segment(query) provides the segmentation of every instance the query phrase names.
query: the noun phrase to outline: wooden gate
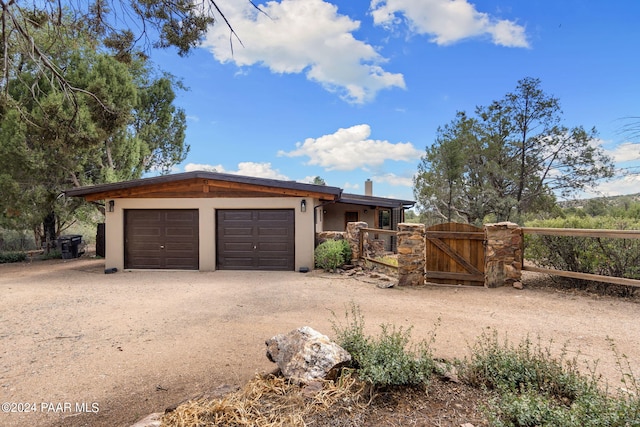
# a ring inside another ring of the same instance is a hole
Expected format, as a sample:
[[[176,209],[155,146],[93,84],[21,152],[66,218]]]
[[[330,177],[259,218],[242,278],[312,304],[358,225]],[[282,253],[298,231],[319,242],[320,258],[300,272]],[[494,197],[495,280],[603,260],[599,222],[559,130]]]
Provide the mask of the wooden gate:
[[[468,224],[454,223],[447,223],[432,226],[426,229],[425,250],[426,255],[425,276],[426,282],[457,285],[469,285],[484,286],[484,265],[485,261],[484,238],[484,233],[482,229]]]

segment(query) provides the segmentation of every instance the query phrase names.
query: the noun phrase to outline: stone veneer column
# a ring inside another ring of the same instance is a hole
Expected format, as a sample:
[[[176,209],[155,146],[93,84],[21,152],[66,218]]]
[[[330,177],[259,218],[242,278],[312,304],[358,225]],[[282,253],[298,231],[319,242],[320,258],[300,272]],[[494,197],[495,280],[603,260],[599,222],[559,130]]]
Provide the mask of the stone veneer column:
[[[486,246],[485,255],[485,286],[491,288],[509,285],[520,288],[521,284],[523,256],[522,250],[523,244],[522,230],[517,224],[509,222],[503,222],[499,223],[489,224],[484,225]]]
[[[346,238],[351,248],[352,252],[352,261],[358,261],[362,255],[360,252],[361,245],[360,242],[360,230],[364,228],[368,228],[368,224],[365,222],[348,222],[346,229]]]
[[[412,286],[423,285],[425,282],[425,232],[426,228],[424,224],[404,223],[398,224],[397,240],[398,264],[398,286]]]

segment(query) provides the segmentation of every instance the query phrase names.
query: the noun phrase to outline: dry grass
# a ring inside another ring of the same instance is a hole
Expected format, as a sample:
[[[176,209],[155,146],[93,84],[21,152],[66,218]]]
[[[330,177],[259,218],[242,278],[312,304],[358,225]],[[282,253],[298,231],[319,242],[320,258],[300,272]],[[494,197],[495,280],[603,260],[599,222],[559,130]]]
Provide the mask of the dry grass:
[[[316,427],[320,426],[343,427],[386,426],[425,426],[458,427],[466,423],[479,427],[488,425],[482,409],[488,398],[487,393],[467,385],[434,377],[426,387],[397,387],[378,391],[373,395],[368,387],[347,373],[338,382],[324,381],[307,388],[303,388],[275,375],[257,376],[238,391],[213,400],[203,399],[191,401],[181,405],[163,417],[162,427],[198,427],[211,426],[242,427],[251,426],[260,427],[301,426]]]
[[[284,378],[272,375],[257,376],[238,391],[213,400],[198,400],[185,403],[163,417],[162,426],[180,427],[237,426],[270,427],[324,425],[327,417],[339,415],[345,418],[359,418],[366,409],[363,385],[350,375],[343,375],[339,381],[323,381],[310,386],[306,389],[291,383]],[[323,424],[315,424],[314,420],[322,420]]]

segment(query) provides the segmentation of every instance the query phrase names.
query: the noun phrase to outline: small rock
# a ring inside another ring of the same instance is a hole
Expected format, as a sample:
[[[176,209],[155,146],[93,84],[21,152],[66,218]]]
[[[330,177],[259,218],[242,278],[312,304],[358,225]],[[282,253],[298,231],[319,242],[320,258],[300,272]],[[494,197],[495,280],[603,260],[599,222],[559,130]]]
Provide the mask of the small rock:
[[[303,387],[302,392],[305,397],[313,397],[317,395],[323,388],[323,383],[320,381],[312,381]]]
[[[161,419],[164,413],[153,413],[138,421],[130,427],[161,427]]]
[[[266,341],[268,359],[277,364],[283,376],[298,383],[307,384],[320,379],[333,379],[339,368],[350,362],[351,356],[348,352],[324,335],[307,326],[292,331],[285,335],[279,334]]]
[[[436,362],[436,367],[442,374],[443,378],[451,382],[456,383],[460,382],[459,378],[457,374],[457,370],[455,366],[446,363],[440,362]]]
[[[395,283],[390,281],[385,281],[387,282],[382,282],[378,284],[377,285],[378,288],[386,289],[387,288],[391,288],[395,286]]]
[[[522,282],[516,281],[518,282],[514,282],[513,285],[514,288],[521,290],[524,288]]]

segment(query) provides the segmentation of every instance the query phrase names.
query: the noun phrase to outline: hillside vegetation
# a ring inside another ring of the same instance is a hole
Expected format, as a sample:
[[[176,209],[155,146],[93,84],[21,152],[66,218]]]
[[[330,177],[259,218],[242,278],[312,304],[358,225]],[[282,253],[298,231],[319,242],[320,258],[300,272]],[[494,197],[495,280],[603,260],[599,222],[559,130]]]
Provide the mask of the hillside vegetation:
[[[636,279],[640,279],[640,239],[533,235],[525,235],[525,259],[542,267],[575,272]],[[566,202],[559,204],[555,212],[544,217],[532,218],[524,223],[529,227],[591,229],[634,230],[640,230],[640,194]],[[584,281],[570,280],[573,286],[585,286]],[[635,289],[625,289],[622,294],[633,294]],[[598,284],[604,291],[609,285]]]

